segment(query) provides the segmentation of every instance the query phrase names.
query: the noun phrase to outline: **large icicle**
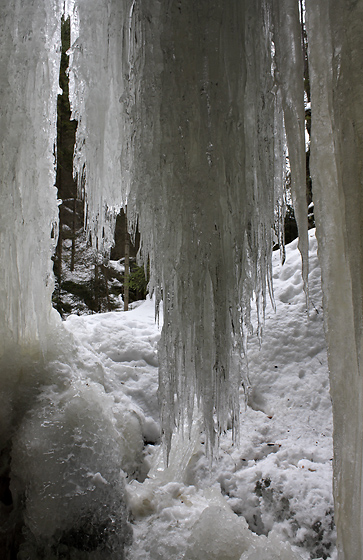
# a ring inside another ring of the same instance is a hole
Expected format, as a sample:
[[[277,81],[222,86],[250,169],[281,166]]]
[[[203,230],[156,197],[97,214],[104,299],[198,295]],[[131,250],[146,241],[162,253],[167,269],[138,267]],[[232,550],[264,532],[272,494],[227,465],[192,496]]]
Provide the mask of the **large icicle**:
[[[74,114],[80,123],[77,137],[76,170],[80,179],[85,169],[85,188],[90,232],[100,240],[107,238],[104,216],[108,209],[126,203],[131,229],[138,221],[142,239],[141,258],[151,266],[151,288],[164,303],[164,325],[160,350],[160,397],[166,440],[169,444],[174,425],[192,417],[196,396],[208,427],[209,442],[213,442],[215,433],[225,428],[229,413],[232,417],[232,424],[237,430],[244,337],[250,326],[250,299],[255,292],[260,330],[266,297],[271,286],[271,249],[275,199],[273,184],[276,162],[274,151],[275,104],[273,90],[270,11],[267,0],[223,3],[218,1],[152,2],[109,2],[106,7],[101,0],[91,3],[79,0],[75,10],[80,34],[72,47],[71,76],[74,84],[71,95]]]
[[[1,194],[0,213],[0,356],[16,344],[33,352],[39,341],[45,342],[52,312],[51,298],[53,287],[53,280],[51,256],[57,240],[57,197],[54,185],[55,180],[53,148],[56,136],[56,107],[58,87],[60,40],[60,3],[56,0],[1,0],[0,5],[0,96],[1,100],[0,121],[0,143]]]
[[[92,2],[85,0],[80,0],[72,6],[71,48],[70,53],[70,99],[72,110],[72,117],[78,121],[74,163],[74,172],[77,177],[80,194],[84,195],[86,227],[94,247],[103,253],[107,253],[113,244],[115,219],[122,205],[126,203],[127,187],[127,170],[122,167],[122,152],[127,150],[127,134],[123,135],[124,122],[123,115],[123,101],[127,84],[128,32],[127,27],[130,11],[129,2],[96,0]],[[121,192],[121,178],[125,189]]]
[[[133,146],[135,168],[128,208],[129,215],[139,216],[145,259],[150,254],[152,269],[152,287],[164,296],[164,323],[160,354],[160,395],[166,438],[169,443],[174,422],[183,421],[184,412],[191,418],[196,395],[204,414],[209,440],[213,441],[215,432],[225,428],[229,412],[236,429],[239,412],[238,391],[241,381],[244,331],[250,327],[250,300],[254,290],[262,312],[270,273],[271,231],[273,220],[273,127],[274,123],[268,13],[264,2],[161,2],[160,14],[146,2],[136,6],[133,15],[139,35],[134,45],[135,90],[138,94],[132,118],[143,126],[137,129]],[[266,14],[261,28],[261,14]]]
[[[362,107],[363,85],[363,38],[361,26],[363,19],[363,2],[318,2],[306,0],[312,103],[312,163],[313,187],[324,299],[324,316],[327,336],[334,424],[334,471],[335,515],[337,526],[339,559],[352,560],[363,557],[363,498],[362,471],[363,459],[362,420],[363,416],[362,321],[363,268],[362,251],[363,229],[363,111]]]
[[[308,294],[308,228],[306,190],[305,134],[304,89],[303,55],[301,41],[301,29],[299,19],[299,5],[297,0],[281,0],[273,3],[274,41],[276,48],[276,65],[277,85],[281,94],[291,170],[291,185],[295,215],[299,231],[299,247],[302,257],[302,266],[304,285],[307,296]]]

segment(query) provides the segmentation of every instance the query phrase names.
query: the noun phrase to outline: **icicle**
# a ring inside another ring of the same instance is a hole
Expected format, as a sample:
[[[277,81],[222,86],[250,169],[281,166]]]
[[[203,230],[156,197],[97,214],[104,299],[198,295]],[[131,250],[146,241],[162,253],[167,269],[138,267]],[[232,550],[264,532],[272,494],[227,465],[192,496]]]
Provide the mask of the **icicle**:
[[[127,53],[124,23],[129,17],[128,2],[113,1],[106,3],[102,0],[92,2],[79,0],[72,9],[72,31],[70,55],[70,99],[73,118],[78,120],[74,162],[74,173],[77,178],[79,191],[84,196],[85,208],[86,229],[94,247],[98,246],[100,252],[107,254],[113,244],[115,219],[122,205],[127,202],[127,173],[122,167],[122,154],[128,141],[123,142],[122,102],[127,80],[125,73]],[[121,176],[125,185],[122,189]]]
[[[279,139],[279,133],[276,127],[277,119],[275,98],[273,88],[270,12],[268,2],[262,0],[246,6],[246,34],[245,41],[247,72],[245,104],[246,128],[246,157],[245,164],[247,199],[249,203],[248,251],[251,268],[251,276],[252,288],[256,295],[258,326],[258,334],[261,338],[265,307],[269,291],[272,296],[271,260],[272,248],[272,231],[274,223],[274,206],[276,201],[274,195],[275,165],[275,136]],[[250,303],[244,300],[245,312],[249,313]],[[246,315],[245,322],[249,328],[250,319]],[[282,130],[282,120],[278,123]],[[277,196],[281,196],[278,187]]]
[[[294,210],[299,232],[299,249],[302,256],[302,270],[305,292],[308,300],[308,229],[306,191],[305,135],[305,126],[303,68],[303,60],[301,40],[301,29],[299,19],[299,6],[297,0],[279,0],[279,2],[273,2],[274,41],[276,49],[276,75],[281,95],[291,171],[291,182]]]
[[[131,185],[128,207],[135,217],[139,216],[144,259],[150,256],[153,289],[162,291],[164,302],[164,326],[160,351],[160,396],[166,439],[169,445],[173,426],[186,414],[191,419],[195,395],[203,412],[210,444],[221,430],[225,429],[227,416],[231,413],[237,431],[239,410],[238,388],[241,384],[241,364],[244,330],[251,329],[250,300],[254,290],[259,304],[259,323],[261,328],[265,303],[271,278],[271,235],[274,217],[273,179],[274,175],[274,97],[272,92],[270,16],[265,2],[230,2],[227,6],[217,2],[188,2],[171,4],[167,2],[134,4],[132,15],[137,42],[133,36],[130,49],[135,104],[131,114],[132,121],[143,124],[134,131],[132,146]]]
[[[167,1],[111,2],[105,7],[101,0],[91,3],[79,0],[76,9],[79,35],[72,47],[71,74],[71,99],[74,115],[79,122],[75,166],[81,186],[83,172],[89,231],[93,237],[106,236],[104,209],[127,203],[131,230],[138,222],[141,234],[140,257],[145,266],[150,262],[150,288],[164,303],[164,324],[160,352],[160,396],[165,438],[169,446],[174,425],[192,419],[195,402],[203,411],[210,445],[226,426],[229,413],[238,432],[239,386],[249,384],[241,364],[246,333],[252,329],[250,316],[251,298],[255,294],[258,313],[257,332],[261,335],[266,298],[272,291],[271,266],[272,234],[276,197],[281,200],[281,183],[274,194],[274,177],[282,174],[282,164],[275,154],[281,143],[283,119],[275,100],[272,68],[271,17],[269,1],[233,1],[225,5],[218,1],[171,3]]]
[[[324,317],[327,337],[334,425],[334,488],[339,557],[349,560],[363,557],[363,493],[362,474],[363,452],[362,433],[363,391],[362,350],[362,318],[363,270],[362,247],[363,232],[362,221],[363,196],[362,180],[363,142],[362,82],[363,70],[363,39],[361,28],[363,9],[361,2],[315,2],[311,0],[306,2],[309,52],[309,67],[312,101],[312,122],[311,165],[316,219],[324,298]]]
[[[56,135],[56,109],[58,89],[60,50],[60,3],[55,0],[16,0],[8,1],[2,0],[0,4],[1,19],[0,24],[0,93],[1,101],[0,124],[1,214],[0,251],[0,355],[15,343],[33,352],[45,343],[52,315],[51,297],[53,289],[52,263],[51,258],[57,239],[57,227],[58,217],[54,167],[54,146]]]
[[[285,244],[285,226],[286,204],[286,187],[287,165],[287,146],[285,129],[280,91],[276,87],[275,94],[275,113],[274,132],[274,178],[275,200],[275,232],[279,246],[281,261],[283,265],[286,259]]]

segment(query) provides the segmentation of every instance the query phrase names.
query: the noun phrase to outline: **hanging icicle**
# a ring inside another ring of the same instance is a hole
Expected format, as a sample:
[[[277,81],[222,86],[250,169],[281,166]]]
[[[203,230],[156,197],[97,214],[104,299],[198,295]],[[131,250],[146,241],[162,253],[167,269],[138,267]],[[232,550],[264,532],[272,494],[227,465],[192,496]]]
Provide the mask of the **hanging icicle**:
[[[51,257],[57,242],[57,193],[54,186],[55,176],[54,146],[56,139],[56,109],[58,89],[60,50],[60,28],[59,23],[61,10],[57,0],[1,0],[0,5],[0,38],[1,42],[0,59],[0,95],[1,99],[0,122],[0,167],[1,171],[0,238],[0,356],[15,345],[29,352],[35,352],[45,345],[49,328],[56,314],[52,309],[51,298],[54,284]]]
[[[281,95],[289,158],[291,169],[291,186],[294,210],[299,232],[299,248],[302,258],[302,270],[305,292],[308,300],[308,230],[306,184],[305,137],[304,81],[303,60],[303,53],[301,41],[301,28],[299,20],[299,3],[295,0],[281,0],[273,4],[274,43],[276,48],[276,85]]]
[[[72,105],[76,117],[80,123],[75,160],[78,177],[85,173],[85,195],[88,212],[88,226],[92,235],[104,235],[103,207],[115,208],[126,201],[132,230],[138,222],[141,234],[141,260],[151,263],[150,288],[164,304],[164,325],[160,350],[160,397],[165,437],[168,446],[174,426],[192,418],[196,402],[203,412],[209,443],[213,445],[216,435],[226,428],[229,414],[236,436],[239,423],[239,386],[249,384],[243,359],[246,336],[252,328],[250,314],[252,296],[256,299],[258,318],[257,330],[261,333],[266,298],[272,293],[271,258],[275,203],[282,200],[283,162],[276,155],[283,138],[283,116],[274,94],[271,6],[266,0],[222,3],[218,1],[152,2],[111,2],[105,7],[101,1],[91,4],[80,0],[77,4],[79,35],[72,48],[71,75],[74,81]],[[274,192],[274,177],[279,177],[278,188]],[[97,60],[98,75],[91,74]],[[107,172],[105,165],[110,161],[114,163]]]
[[[316,2],[308,0],[306,4],[312,108],[312,128],[311,163],[316,221],[324,298],[324,316],[327,338],[334,425],[334,472],[335,518],[337,526],[338,548],[341,559],[350,560],[363,557],[363,489],[362,472],[363,444],[362,440],[363,388],[362,356],[363,274],[362,242],[363,236],[363,190],[362,186],[363,138],[363,114],[362,105],[363,83],[363,36],[361,30],[363,11],[362,2]]]

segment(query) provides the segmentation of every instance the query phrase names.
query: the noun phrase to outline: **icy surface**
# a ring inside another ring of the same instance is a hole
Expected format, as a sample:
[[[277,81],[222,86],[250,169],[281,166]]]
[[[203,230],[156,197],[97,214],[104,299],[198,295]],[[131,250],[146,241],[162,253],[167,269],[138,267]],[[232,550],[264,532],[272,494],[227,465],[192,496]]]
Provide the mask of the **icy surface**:
[[[113,243],[115,219],[122,205],[127,204],[128,180],[128,172],[126,165],[131,163],[122,156],[131,140],[132,129],[126,127],[123,103],[128,81],[128,44],[130,40],[128,30],[131,1],[78,0],[69,4],[68,12],[71,16],[70,81],[70,99],[72,115],[78,122],[76,138],[74,165],[74,173],[77,177],[79,192],[83,195],[85,203],[85,224],[94,248],[107,255]],[[133,103],[128,98],[127,103]]]
[[[55,180],[53,147],[56,136],[56,109],[58,86],[60,52],[60,33],[59,20],[61,12],[57,0],[46,0],[14,1],[0,0],[0,95],[1,99],[0,118],[0,166],[1,172],[0,205],[0,356],[18,343],[22,349],[30,352],[39,351],[39,342],[46,344],[46,334],[52,311],[51,300],[53,281],[51,256],[57,240],[57,194],[54,184]]]
[[[124,488],[126,476],[145,476],[146,469],[143,457],[144,437],[153,441],[159,437],[159,428],[155,420],[148,417],[146,408],[142,415],[138,414],[137,395],[134,404],[122,387],[124,382],[120,375],[116,384],[117,367],[113,376],[108,375],[107,359],[105,367],[92,348],[91,325],[88,343],[83,345],[81,336],[74,338],[64,326],[48,332],[50,348],[41,360],[15,358],[8,366],[14,375],[6,380],[1,416],[2,444],[1,470],[6,472],[7,458],[11,456],[11,486],[12,506],[10,511],[3,508],[1,512],[5,540],[1,548],[6,553],[6,537],[10,539],[8,547],[14,546],[12,534],[22,534],[18,558],[58,558],[64,555],[76,559],[124,558],[123,547],[131,541],[131,531],[127,519]],[[134,363],[127,368],[137,375]],[[139,396],[143,392],[141,383],[136,392]],[[156,394],[156,378],[152,386]]]
[[[203,559],[232,560],[264,558],[294,560],[334,556],[334,541],[332,491],[332,424],[327,365],[321,311],[320,276],[316,254],[316,240],[311,232],[310,286],[312,307],[309,320],[306,314],[297,242],[287,247],[287,263],[281,267],[278,253],[273,258],[276,305],[276,314],[269,305],[266,310],[266,331],[261,350],[256,334],[249,339],[250,373],[252,389],[247,409],[240,413],[241,446],[234,446],[231,428],[221,437],[220,450],[210,474],[201,422],[195,420],[189,439],[187,431],[174,434],[167,469],[164,461],[157,394],[158,380],[157,347],[161,331],[154,319],[154,303],[150,298],[128,313],[117,312],[88,316],[73,316],[49,333],[50,349],[42,362],[27,359],[17,366],[23,383],[17,389],[17,379],[8,379],[1,409],[2,419],[6,420],[11,405],[14,420],[12,430],[1,432],[4,440],[12,434],[12,490],[14,509],[7,526],[18,523],[23,529],[24,540],[20,549],[20,558],[57,558],[65,554],[74,559],[122,558],[125,545],[125,558],[136,560]],[[125,484],[133,537],[126,519],[124,492]]]
[[[294,211],[299,231],[299,247],[302,256],[303,274],[305,290],[308,291],[308,230],[306,192],[305,132],[304,93],[303,55],[301,43],[301,27],[299,19],[299,6],[297,0],[281,0],[275,3],[272,11],[274,26],[273,38],[276,49],[276,86],[281,95],[283,109],[292,179],[291,183],[294,206]]]
[[[77,527],[79,540],[92,527],[96,535],[112,509],[114,486],[105,485],[115,479],[116,464],[126,472],[127,500],[132,515],[133,543],[125,555],[132,560],[154,560],[215,558],[219,560],[268,558],[283,559],[334,557],[334,541],[332,490],[332,423],[326,353],[323,331],[320,279],[314,232],[310,232],[310,318],[307,317],[296,241],[287,247],[287,262],[281,267],[278,252],[273,255],[273,275],[275,286],[276,314],[269,305],[266,310],[266,329],[261,350],[257,335],[250,336],[248,349],[252,389],[247,408],[240,413],[241,445],[234,447],[230,429],[221,437],[220,452],[209,475],[200,422],[194,422],[190,439],[180,433],[174,435],[168,469],[164,463],[157,396],[158,376],[157,346],[161,332],[154,320],[154,302],[150,299],[128,313],[114,313],[68,318],[64,325],[77,341],[77,351],[67,348],[48,369],[37,404],[22,427],[16,440],[16,465],[22,464],[26,453],[28,466],[25,472],[18,465],[14,468],[28,488],[29,528],[49,534],[58,523],[64,530],[61,543],[73,542],[66,529],[71,524]],[[88,526],[79,510],[84,504],[93,511],[93,500],[108,500],[104,518],[97,513]],[[50,444],[53,458],[68,456],[76,435],[83,444],[80,450],[74,445],[66,467],[58,460],[54,465],[47,450]],[[52,508],[46,500],[54,492],[57,513],[45,518],[43,507]],[[65,496],[50,481],[60,478],[69,495]],[[62,376],[73,381],[71,385],[55,382],[62,366]],[[67,519],[63,518],[59,503],[67,504]],[[119,550],[123,543],[110,539],[107,543]],[[116,509],[111,512],[118,524],[123,515]],[[37,465],[44,460],[44,468],[38,472]],[[56,421],[65,427],[58,433]],[[28,443],[41,439],[42,446]],[[39,488],[50,488],[44,496]],[[76,494],[74,483],[83,491]]]
[[[265,1],[197,2],[80,0],[67,3],[72,12],[71,85],[73,114],[79,121],[75,167],[86,200],[88,229],[95,246],[106,253],[112,241],[112,224],[119,205],[127,205],[132,231],[139,219],[144,265],[150,258],[151,286],[159,303],[163,298],[165,319],[161,340],[159,381],[164,435],[170,449],[174,424],[191,423],[196,399],[207,427],[207,442],[213,443],[230,424],[236,434],[239,427],[239,385],[248,383],[242,357],[251,322],[250,298],[255,294],[259,333],[271,281],[271,235],[276,197],[281,196],[282,158],[285,124],[301,238],[300,244],[305,260],[307,244],[302,208],[304,199],[303,160],[302,66],[299,54],[298,11],[293,0]],[[57,237],[54,167],[55,110],[58,84],[61,1],[1,0],[0,49],[1,227],[0,318],[2,403],[1,435],[6,458],[12,437],[20,464],[26,453],[29,466],[36,464],[36,442],[28,449],[24,442],[33,433],[50,434],[41,438],[43,452],[56,433],[57,414],[51,404],[66,373],[67,357],[53,370],[52,346],[65,335],[51,310],[52,273],[50,256]],[[335,424],[335,488],[339,554],[346,560],[362,558],[362,329],[362,59],[362,2],[306,1],[313,114],[312,169],[323,282],[325,315]],[[62,539],[46,528],[40,537],[33,520],[47,494],[38,492],[41,484],[20,467],[13,482],[16,502],[21,505],[26,487],[30,491],[23,524],[39,539]],[[72,434],[74,413],[70,402],[61,406],[66,435]],[[121,451],[105,446],[110,465],[118,465]],[[36,409],[43,400],[44,416],[53,418],[49,433]],[[91,471],[97,489],[108,479],[98,468]],[[106,406],[100,417],[107,433],[113,433]],[[48,385],[51,375],[56,387],[43,395],[42,384]],[[251,394],[254,407],[264,407],[259,395]],[[112,476],[119,492],[123,494],[122,480]],[[271,177],[277,178],[277,191],[272,190]],[[86,466],[88,459],[80,452],[80,464]],[[93,445],[84,433],[85,447]]]
[[[339,553],[344,560],[352,560],[363,556],[362,462],[363,452],[362,427],[362,398],[363,392],[362,357],[362,297],[363,291],[362,232],[362,174],[363,120],[362,103],[363,39],[359,23],[363,15],[362,2],[349,3],[349,7],[340,3],[306,1],[312,102],[312,170],[315,206],[324,295],[324,306],[331,378],[334,420],[335,475],[334,482]]]
[[[297,131],[303,142],[295,143],[295,113],[287,120],[286,115],[291,104],[274,86],[272,51],[272,22],[269,4],[265,1],[201,2],[109,2],[80,0],[76,3],[71,53],[71,102],[74,114],[81,124],[78,128],[75,167],[81,186],[85,191],[88,226],[96,245],[107,248],[109,237],[105,215],[121,204],[127,205],[131,231],[139,224],[142,242],[140,257],[151,272],[150,289],[156,293],[157,305],[163,298],[165,318],[160,351],[160,397],[164,436],[169,449],[174,424],[183,425],[185,417],[191,422],[196,400],[206,422],[209,445],[213,445],[216,435],[226,427],[226,418],[230,413],[236,436],[238,429],[239,401],[236,397],[241,380],[247,385],[247,372],[243,359],[245,339],[250,328],[250,299],[255,292],[257,312],[256,329],[261,330],[265,305],[271,288],[271,254],[275,204],[282,208],[283,144],[283,109],[291,148],[292,170],[297,200],[298,185],[305,184],[302,165],[304,154],[303,128]],[[284,37],[289,38],[290,23],[295,34],[292,40],[297,52],[298,13],[296,9],[283,27]],[[285,81],[285,65],[289,88],[300,71],[293,59],[288,66],[281,62],[280,74]],[[296,86],[291,95],[299,94],[297,117],[303,115],[303,91]],[[307,236],[301,218],[302,241]],[[94,73],[95,59],[99,61],[99,73]],[[307,256],[307,243],[303,241],[305,261]]]

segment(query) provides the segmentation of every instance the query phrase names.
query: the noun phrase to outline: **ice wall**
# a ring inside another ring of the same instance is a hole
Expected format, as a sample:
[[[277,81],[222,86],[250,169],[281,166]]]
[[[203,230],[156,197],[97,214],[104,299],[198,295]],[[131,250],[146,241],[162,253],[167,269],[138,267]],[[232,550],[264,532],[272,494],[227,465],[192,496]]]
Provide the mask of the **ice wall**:
[[[270,3],[264,0],[222,3],[218,1],[152,2],[87,2],[79,0],[76,7],[78,36],[72,48],[71,73],[71,101],[74,113],[81,125],[77,134],[76,167],[79,178],[85,169],[85,188],[89,217],[90,228],[102,241],[104,209],[127,203],[131,231],[139,223],[142,241],[141,258],[151,266],[151,288],[164,303],[164,325],[160,350],[160,399],[166,440],[169,445],[174,424],[192,417],[196,399],[203,412],[210,443],[224,429],[229,415],[234,429],[238,430],[239,404],[239,385],[248,383],[242,358],[245,336],[250,328],[250,301],[254,293],[258,312],[257,328],[261,331],[265,302],[271,287],[271,253],[275,203],[282,198],[284,159],[278,155],[283,144],[283,115],[289,102],[280,87],[274,92],[274,72],[271,47],[272,19]],[[280,76],[289,68],[290,83],[294,83],[300,67],[293,61],[281,61]],[[301,153],[292,162],[295,189],[302,180]],[[302,78],[293,91],[299,88],[303,112]],[[299,145],[292,153],[298,153],[303,135],[299,129]],[[291,137],[295,134],[292,125],[287,128]],[[294,33],[299,23],[294,20]]]
[[[305,134],[305,127],[303,67],[303,57],[301,41],[301,26],[299,16],[299,3],[295,0],[282,0],[274,3],[272,11],[274,33],[273,38],[276,50],[275,61],[276,61],[275,86],[277,90],[281,95],[291,172],[291,186],[295,217],[298,225],[299,235],[299,248],[302,258],[302,271],[305,291],[308,299],[308,226],[306,206],[306,187]]]
[[[53,147],[56,135],[56,99],[58,91],[60,32],[59,24],[60,4],[57,0],[0,0],[0,95],[1,99],[0,120],[0,155],[1,183],[0,224],[0,356],[12,346],[19,344],[23,350],[35,351],[40,340],[44,344],[52,312],[51,298],[53,287],[53,279],[51,258],[57,239],[57,194],[54,185],[55,180]]]
[[[124,476],[121,468],[127,469],[127,458],[136,442],[142,444],[140,429],[134,429],[128,443],[124,428],[128,424],[126,406],[119,404],[104,391],[102,369],[95,361],[87,371],[88,355],[81,356],[73,339],[65,330],[58,315],[52,308],[53,275],[51,258],[57,241],[57,192],[55,188],[55,154],[57,96],[59,88],[60,26],[63,2],[56,0],[0,0],[0,263],[0,556],[5,559],[68,558],[123,558],[123,546],[130,538],[124,495]]]
[[[306,0],[309,49],[309,63],[312,99],[312,161],[313,187],[324,298],[324,314],[329,352],[334,425],[334,469],[335,517],[337,525],[339,558],[350,560],[363,557],[362,416],[363,381],[362,360],[362,318],[363,270],[362,251],[363,229],[363,191],[362,184],[363,146],[363,114],[362,105],[363,83],[363,37],[361,31],[363,12],[362,2],[318,2]]]

